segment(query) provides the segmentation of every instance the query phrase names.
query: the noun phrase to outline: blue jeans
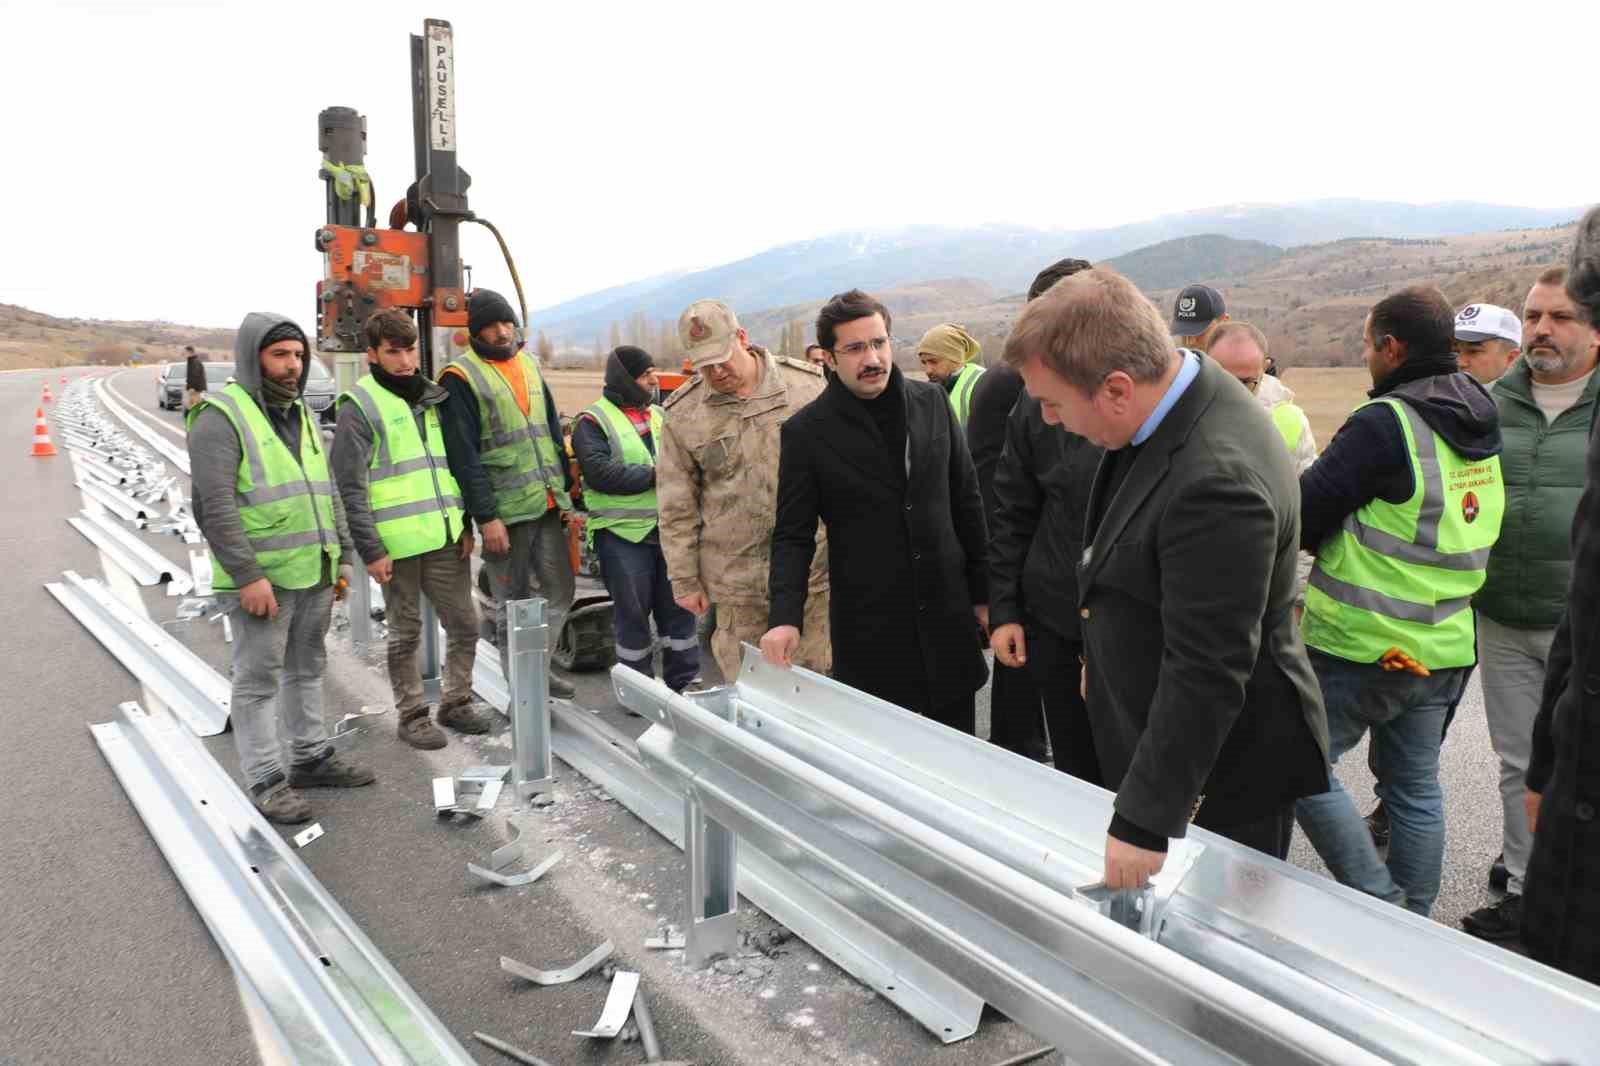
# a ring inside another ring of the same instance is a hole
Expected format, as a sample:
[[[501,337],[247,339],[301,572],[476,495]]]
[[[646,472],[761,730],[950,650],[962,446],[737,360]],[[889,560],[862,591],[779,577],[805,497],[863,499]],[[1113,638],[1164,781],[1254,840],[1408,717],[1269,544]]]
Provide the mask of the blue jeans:
[[[1296,819],[1339,882],[1427,916],[1439,892],[1444,845],[1444,810],[1439,775],[1440,738],[1446,713],[1460,694],[1464,668],[1437,670],[1429,677],[1385,671],[1376,664],[1355,663],[1307,649],[1324,697],[1329,730],[1330,792],[1300,799],[1296,805]],[[1387,862],[1379,857],[1368,830],[1350,796],[1331,769],[1371,728],[1378,793],[1390,815],[1391,833]]]
[[[675,603],[657,533],[653,531],[642,542],[634,543],[603,528],[594,534],[594,547],[601,565],[602,577],[612,601],[615,648],[619,663],[652,677],[654,644],[650,626],[652,617],[662,642],[663,680],[673,691],[681,691],[699,674],[699,646],[694,615]]]

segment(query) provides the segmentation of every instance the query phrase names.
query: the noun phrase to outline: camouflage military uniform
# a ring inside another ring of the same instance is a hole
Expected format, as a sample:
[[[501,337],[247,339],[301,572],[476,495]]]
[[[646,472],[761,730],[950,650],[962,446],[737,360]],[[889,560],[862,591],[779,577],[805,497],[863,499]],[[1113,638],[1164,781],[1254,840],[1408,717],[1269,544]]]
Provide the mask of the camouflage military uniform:
[[[717,609],[717,626],[711,649],[726,678],[736,677],[740,660],[739,642],[757,644],[768,628],[768,584],[771,535],[775,520],[780,424],[823,391],[825,380],[816,366],[749,347],[762,366],[762,376],[748,399],[717,393],[697,377],[669,396],[657,460],[659,531],[675,597],[704,592]],[[819,523],[802,639],[795,662],[824,674],[832,667],[828,622],[828,569],[825,535]]]

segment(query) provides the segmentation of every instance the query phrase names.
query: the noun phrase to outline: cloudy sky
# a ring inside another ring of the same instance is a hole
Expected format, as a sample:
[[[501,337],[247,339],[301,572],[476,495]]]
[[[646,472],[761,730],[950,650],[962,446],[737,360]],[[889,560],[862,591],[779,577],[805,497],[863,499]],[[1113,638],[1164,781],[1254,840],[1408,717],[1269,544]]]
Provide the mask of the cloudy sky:
[[[997,221],[1093,228],[1218,203],[1344,196],[1412,201],[1469,199],[1537,207],[1593,201],[1600,150],[1584,112],[1594,100],[1600,5],[1527,6],[1466,3],[1094,3],[700,3],[298,3],[0,2],[7,40],[0,300],[58,314],[232,325],[250,308],[278,309],[308,321],[321,263],[311,238],[325,215],[315,128],[320,108],[344,104],[365,113],[381,216],[412,180],[408,39],[429,15],[455,24],[460,161],[472,174],[471,207],[506,232],[534,308],[676,267],[714,265],[779,243],[848,228]],[[510,289],[491,240],[471,226],[465,249],[477,283]]]

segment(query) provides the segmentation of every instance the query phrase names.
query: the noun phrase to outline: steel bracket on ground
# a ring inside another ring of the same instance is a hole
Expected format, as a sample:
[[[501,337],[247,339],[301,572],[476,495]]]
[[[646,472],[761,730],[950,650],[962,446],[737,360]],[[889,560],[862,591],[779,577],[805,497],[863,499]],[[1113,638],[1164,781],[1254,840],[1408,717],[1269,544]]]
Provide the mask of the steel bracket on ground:
[[[135,704],[124,703],[117,721],[89,727],[102,753],[241,982],[258,998],[289,1061],[337,1066],[377,1066],[398,1063],[468,1066],[474,1061],[256,809],[194,736],[164,713],[147,714]]]
[[[548,857],[532,869],[521,874],[507,875],[470,863],[466,864],[468,872],[482,880],[503,887],[520,887],[536,882],[562,859],[563,853],[558,851]]]
[[[572,1031],[572,1035],[589,1038],[612,1039],[620,1032],[632,1010],[641,975],[637,972],[617,970],[614,975],[600,1017],[590,1029]]]
[[[66,570],[63,583],[47,583],[46,589],[127,669],[198,736],[213,736],[227,729],[232,687],[208,664],[145,617],[140,616],[116,599],[102,583]]]
[[[570,983],[584,976],[611,956],[614,950],[613,942],[608,939],[582,958],[567,966],[551,970],[538,970],[505,956],[500,957],[500,968],[504,972],[539,985],[549,986]]]

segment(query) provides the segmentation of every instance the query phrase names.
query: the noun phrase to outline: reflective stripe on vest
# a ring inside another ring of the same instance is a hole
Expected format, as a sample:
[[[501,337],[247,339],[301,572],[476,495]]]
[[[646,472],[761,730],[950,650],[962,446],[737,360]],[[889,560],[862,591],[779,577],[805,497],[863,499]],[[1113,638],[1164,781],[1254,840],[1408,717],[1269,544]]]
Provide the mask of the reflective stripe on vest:
[[[984,368],[971,364],[965,364],[957,374],[956,383],[948,396],[959,426],[965,428],[970,412],[971,396],[978,378],[984,373]]]
[[[373,444],[368,483],[369,504],[377,532],[390,559],[405,559],[433,551],[455,541],[463,527],[460,493],[448,465],[436,406],[421,409],[427,437],[418,430],[416,413],[408,402],[378,383],[369,375],[340,397],[339,404],[354,401],[373,432]]]
[[[522,411],[511,388],[499,371],[489,366],[474,352],[468,352],[450,365],[463,372],[478,400],[480,424],[480,459],[495,491],[498,517],[507,524],[540,518],[549,508],[552,495],[560,509],[570,509],[571,503],[565,490],[563,469],[550,431],[544,420],[544,389],[538,369],[527,355],[520,351],[511,358],[524,372],[530,409],[540,413],[537,419]]]
[[[209,394],[186,415],[189,426],[204,407],[213,406],[230,420],[240,440],[242,454],[234,486],[241,522],[263,572],[272,585],[289,590],[316,586],[323,578],[323,556],[327,555],[329,576],[336,572],[340,554],[333,511],[333,488],[319,432],[309,418],[303,403],[293,405],[301,421],[299,457],[292,455],[250,392],[234,381]],[[213,588],[222,591],[236,590],[238,586],[212,554]]]
[[[1387,404],[1398,415],[1413,469],[1414,493],[1400,505],[1374,498],[1348,517],[1319,549],[1307,589],[1302,631],[1307,646],[1355,662],[1376,662],[1391,648],[1399,648],[1431,669],[1462,667],[1475,662],[1475,629],[1469,602],[1484,580],[1489,555],[1498,535],[1505,510],[1499,459],[1464,460],[1405,401],[1391,397],[1371,402]]]
[[[587,536],[592,547],[594,533],[604,528],[634,543],[640,542],[656,527],[658,519],[656,491],[653,485],[647,492],[624,496],[610,495],[593,488],[585,489],[585,499],[588,507]],[[584,410],[605,433],[614,460],[633,466],[655,466],[655,460],[628,415],[603,396]],[[649,408],[649,425],[652,438],[659,444],[662,416],[660,407],[653,405]]]
[[[1270,414],[1291,455],[1295,454],[1304,430],[1304,422],[1300,408],[1290,403],[1282,403],[1271,408]]]

